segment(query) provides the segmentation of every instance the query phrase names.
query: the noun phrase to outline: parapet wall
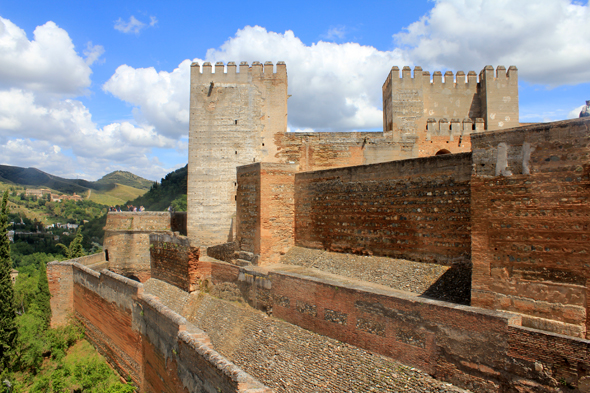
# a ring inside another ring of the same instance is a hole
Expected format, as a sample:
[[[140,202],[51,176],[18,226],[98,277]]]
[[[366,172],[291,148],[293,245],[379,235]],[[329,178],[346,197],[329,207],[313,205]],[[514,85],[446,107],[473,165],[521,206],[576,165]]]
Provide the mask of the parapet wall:
[[[252,267],[240,267],[222,262],[200,261],[199,268],[201,279],[226,289],[233,284],[249,304],[289,323],[395,359],[423,370],[440,379],[477,392],[537,391],[548,392],[566,385],[584,391],[590,386],[590,341],[545,332],[520,326],[521,315],[493,311],[412,296],[382,287],[377,288],[327,275],[310,276],[299,270],[275,268],[266,274]]]
[[[195,271],[201,252],[200,248],[191,245],[189,238],[168,233],[164,234],[154,234],[149,235],[149,248],[151,268],[151,278],[159,279],[191,293],[197,289]]]
[[[144,283],[150,276],[149,234],[176,231],[186,234],[186,213],[154,212],[108,212],[105,230],[104,248],[108,259],[108,269],[128,277],[133,277]]]
[[[473,159],[474,169],[471,186],[472,201],[472,257],[473,263],[472,304],[481,307],[523,313],[523,325],[573,336],[590,338],[590,268],[588,264],[590,249],[588,226],[590,218],[590,120],[577,119],[473,135]]]
[[[295,176],[295,243],[299,246],[342,252],[393,257],[447,264],[460,263],[470,265],[470,192],[471,154],[457,154],[311,172],[299,173]]]
[[[160,391],[175,392],[250,392],[262,393],[271,391],[214,351],[206,334],[160,303],[156,298],[144,293],[142,284],[105,270],[98,273],[76,262],[55,262],[48,265],[48,275],[61,273],[62,281],[69,280],[73,301],[71,311],[84,324],[87,337],[122,376],[130,376],[135,384],[144,392]],[[62,304],[51,305],[54,316],[64,313],[59,308],[69,306]]]

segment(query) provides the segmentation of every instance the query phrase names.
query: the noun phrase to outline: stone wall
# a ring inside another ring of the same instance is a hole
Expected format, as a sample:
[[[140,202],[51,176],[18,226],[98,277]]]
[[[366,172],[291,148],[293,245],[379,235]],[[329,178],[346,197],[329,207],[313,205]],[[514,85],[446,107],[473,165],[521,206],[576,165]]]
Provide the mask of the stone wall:
[[[149,233],[177,231],[186,233],[186,217],[186,213],[154,212],[108,212],[105,230],[104,248],[108,258],[108,269],[127,277],[133,277],[143,282],[150,278]]]
[[[440,71],[433,72],[432,79],[429,71],[423,71],[421,67],[415,67],[413,78],[411,68],[406,66],[400,71],[398,67],[393,67],[383,86],[384,132],[394,142],[408,135],[412,135],[417,138],[416,157],[430,156],[440,152],[460,153],[470,151],[470,134],[485,130],[493,130],[519,126],[518,93],[518,79],[516,67],[511,66],[508,71],[501,65],[495,71],[492,66],[486,66],[478,75],[472,70],[467,75],[461,70],[455,75],[450,71],[445,72],[444,77]]]
[[[227,63],[227,71],[222,63],[216,63],[214,74],[210,64],[206,63],[201,67],[195,62],[191,68],[191,86],[188,191],[188,235],[202,245],[211,245],[233,241],[236,186],[236,167],[254,162],[267,161],[276,161],[277,146],[274,140],[287,131],[287,66],[282,62],[277,63],[275,72],[273,63],[268,62],[263,65],[255,61],[251,67],[246,63],[241,63],[237,72],[235,63]]]
[[[122,376],[130,376],[141,391],[194,392],[249,392],[263,393],[271,391],[210,348],[210,341],[206,333],[190,324],[183,318],[166,307],[151,295],[143,293],[143,285],[114,273],[104,270],[98,273],[78,263],[72,262],[56,262],[48,265],[48,274],[70,271],[61,275],[62,282],[68,280],[71,290],[72,306],[75,316],[84,324],[87,337]],[[54,318],[64,313],[60,308],[68,308],[67,302],[51,303]],[[52,324],[62,324],[56,320]],[[65,290],[66,286],[62,284],[61,289]]]
[[[178,287],[188,292],[192,292],[198,288],[196,285],[196,273],[195,271],[201,252],[200,248],[191,246],[190,241],[187,237],[168,234],[151,234],[149,237],[150,243],[149,247],[151,268],[151,277],[162,280]]]
[[[564,386],[582,391],[590,385],[590,341],[556,334],[520,326],[521,316],[517,314],[498,312],[475,307],[463,306],[404,294],[398,291],[372,287],[361,283],[329,277],[303,275],[278,267],[265,274],[250,267],[239,267],[220,262],[205,261],[200,263],[201,279],[207,279],[213,285],[212,292],[225,297],[229,293],[228,289],[232,284],[249,304],[289,323],[392,358],[421,369],[442,380],[479,392],[533,391],[549,392]],[[217,285],[226,292],[215,291]]]
[[[523,313],[523,325],[573,336],[590,338],[589,295],[590,268],[588,261],[590,246],[588,227],[590,220],[590,120],[577,119],[568,121],[529,126],[516,129],[472,135],[474,173],[471,186],[472,200],[472,253],[473,267],[472,304],[481,307]]]
[[[462,263],[468,265],[470,260],[470,192],[471,154],[465,153],[319,171],[299,173],[295,176],[295,242],[298,246],[361,254],[385,256],[445,264]]]

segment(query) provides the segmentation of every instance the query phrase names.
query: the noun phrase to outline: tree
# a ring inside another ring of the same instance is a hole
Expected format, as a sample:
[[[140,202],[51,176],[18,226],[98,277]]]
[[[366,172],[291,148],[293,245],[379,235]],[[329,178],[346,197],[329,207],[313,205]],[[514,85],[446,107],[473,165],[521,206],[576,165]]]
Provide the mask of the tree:
[[[39,312],[40,316],[43,320],[46,328],[50,325],[52,313],[50,303],[50,297],[51,297],[49,289],[47,275],[45,262],[41,262],[36,297],[37,308]]]
[[[79,229],[74,239],[70,243],[67,247],[63,244],[59,243],[56,245],[62,248],[67,259],[71,259],[80,257],[86,255],[82,246],[83,236],[80,229]]]
[[[8,218],[8,209],[7,205],[8,197],[8,190],[3,195],[1,206],[0,215],[0,369],[4,371],[10,363],[11,357],[11,350],[13,350],[17,341],[18,332],[16,322],[16,308],[14,298],[14,290],[10,275],[12,268],[12,264],[10,256],[10,244],[7,236]]]

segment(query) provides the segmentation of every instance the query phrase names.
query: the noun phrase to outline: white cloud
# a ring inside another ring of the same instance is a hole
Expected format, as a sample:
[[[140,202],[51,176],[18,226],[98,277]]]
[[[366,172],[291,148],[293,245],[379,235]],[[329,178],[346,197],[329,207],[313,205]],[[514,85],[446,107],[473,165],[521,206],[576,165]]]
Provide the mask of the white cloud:
[[[171,72],[162,71],[158,72],[153,67],[136,69],[126,65],[119,66],[113,76],[103,85],[103,89],[117,97],[136,106],[135,115],[136,121],[153,125],[159,133],[167,137],[175,139],[188,134],[190,79],[190,67],[191,61],[185,60],[175,69]]]
[[[339,26],[335,27],[331,27],[322,37],[322,38],[329,40],[343,39],[345,37],[346,33],[346,28],[343,26]]]
[[[580,105],[580,106],[573,109],[569,112],[567,118],[570,119],[578,118],[581,111],[584,106],[585,105]]]
[[[85,61],[88,66],[90,66],[96,62],[99,61],[101,55],[104,54],[104,47],[100,45],[92,45],[92,42],[89,41],[86,46],[86,48],[83,52],[84,56],[86,56],[86,57]],[[104,58],[103,61],[101,62],[104,62]]]
[[[119,31],[124,33],[128,33],[139,34],[139,32],[147,26],[152,27],[156,25],[158,21],[156,17],[150,16],[149,25],[139,20],[132,15],[127,22],[119,18],[116,22],[115,20],[114,28]]]
[[[519,69],[519,77],[531,83],[551,85],[566,84],[576,84],[590,81],[590,11],[589,6],[566,0],[436,0],[434,8],[418,21],[409,25],[405,31],[394,35],[395,41],[403,46],[414,63],[429,69],[481,70],[484,65],[516,65]]]
[[[25,32],[9,20],[0,17],[0,88],[18,87],[37,92],[57,94],[81,94],[90,84],[90,76],[92,72],[87,62],[76,53],[74,46],[67,32],[51,21],[35,29],[33,41],[28,40]],[[96,61],[98,48],[93,47],[92,55]]]

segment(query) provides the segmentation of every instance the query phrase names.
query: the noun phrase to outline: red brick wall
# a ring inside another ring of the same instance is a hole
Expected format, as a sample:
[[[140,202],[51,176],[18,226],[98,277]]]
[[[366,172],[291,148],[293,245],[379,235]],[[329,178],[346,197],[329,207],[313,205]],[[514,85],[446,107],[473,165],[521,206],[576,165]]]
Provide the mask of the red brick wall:
[[[57,315],[73,308],[75,316],[85,325],[87,337],[124,378],[129,375],[142,391],[160,391],[173,392],[200,391],[209,393],[234,392],[269,393],[270,390],[221,356],[212,349],[208,336],[159,302],[157,298],[144,293],[142,284],[108,271],[98,273],[78,263],[62,263],[49,263],[48,274],[61,279],[60,285],[52,285],[50,289],[54,298],[73,299],[70,303],[66,301],[52,302],[52,312]]]
[[[589,309],[590,299],[588,295],[590,240],[589,232],[590,214],[590,121],[584,119],[529,126],[511,130],[472,134],[474,172],[471,189],[472,197],[472,257],[473,263],[472,304],[479,307],[523,313],[523,325],[573,336],[589,338]]]
[[[122,277],[106,271],[101,274],[76,264],[74,268],[74,288],[73,293],[75,314],[85,327],[87,337],[117,370],[122,375],[130,375],[136,384],[141,386],[143,373],[142,368],[143,359],[141,353],[141,337],[138,331],[133,328],[132,317],[133,300],[137,298],[140,288],[138,284]]]
[[[180,288],[188,292],[192,292],[199,288],[196,286],[197,277],[197,265],[200,255],[200,248],[191,246],[190,241],[187,237],[168,234],[151,234],[149,247],[151,268],[151,277],[167,282]]]
[[[256,293],[266,290],[273,316],[315,332],[391,357],[406,364],[420,368],[438,378],[469,389],[482,392],[531,391],[552,391],[565,385],[576,388],[590,387],[590,340],[579,339],[519,326],[521,315],[494,311],[405,295],[393,290],[380,290],[356,284],[301,275],[284,271],[272,271],[266,275],[250,267],[239,267],[221,262],[208,262],[202,278],[217,284],[231,282],[238,285],[242,294],[251,305]],[[260,303],[257,308],[268,309],[269,304]]]
[[[238,183],[237,206],[237,240],[241,250],[251,252],[259,256],[257,264],[261,265],[277,263],[281,255],[294,245],[294,183],[295,169],[294,165],[263,163],[258,163],[246,166],[238,167],[237,172]]]
[[[51,326],[54,327],[66,324],[68,319],[73,313],[73,272],[72,263],[55,261],[47,264],[47,273],[49,288],[51,295],[50,301],[52,312]]]
[[[471,154],[465,153],[311,172],[299,173],[295,176],[295,243],[299,246],[343,252],[394,257],[447,264],[459,262],[470,263],[470,192]]]

